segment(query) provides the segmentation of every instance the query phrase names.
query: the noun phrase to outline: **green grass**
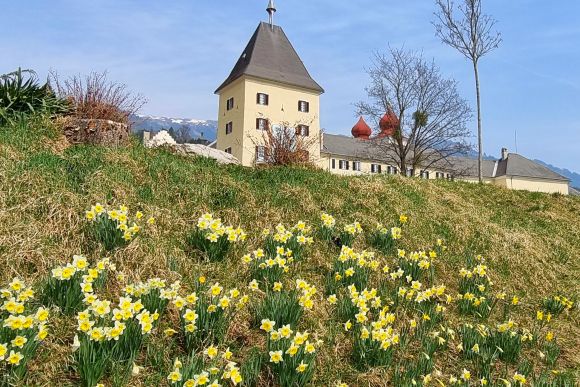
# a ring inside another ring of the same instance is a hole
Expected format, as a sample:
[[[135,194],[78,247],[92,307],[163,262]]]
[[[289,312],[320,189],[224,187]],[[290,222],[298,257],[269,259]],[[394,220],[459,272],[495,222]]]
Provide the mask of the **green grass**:
[[[251,169],[238,166],[221,166],[208,159],[179,157],[162,150],[145,149],[136,140],[130,147],[113,149],[90,146],[66,147],[60,134],[47,122],[39,121],[0,128],[0,267],[0,283],[4,284],[14,277],[43,279],[54,265],[66,262],[75,254],[84,254],[93,259],[104,256],[105,252],[94,247],[85,235],[84,211],[96,202],[127,205],[132,210],[140,210],[157,218],[156,230],[136,239],[128,248],[115,252],[112,258],[120,268],[135,279],[161,277],[191,283],[202,274],[229,287],[249,279],[241,271],[240,258],[244,251],[236,250],[222,263],[203,263],[188,251],[184,240],[199,215],[205,211],[213,212],[228,224],[239,225],[251,233],[246,250],[257,248],[259,232],[280,222],[289,225],[301,220],[318,225],[321,211],[330,213],[343,223],[359,220],[367,231],[373,229],[377,221],[392,226],[400,213],[408,213],[410,221],[404,232],[402,245],[410,250],[432,245],[436,238],[446,238],[450,253],[439,264],[439,276],[455,293],[458,280],[457,272],[468,255],[482,254],[488,258],[495,289],[519,294],[532,305],[538,305],[544,297],[559,293],[578,298],[580,293],[580,199],[571,197],[515,191],[461,182],[427,181],[388,176],[364,177],[341,177],[317,170],[294,168]],[[39,360],[30,368],[30,384],[75,384],[67,342],[60,341],[43,348]],[[376,371],[361,375],[349,365],[341,331],[327,334],[336,340],[340,349],[328,348],[314,378],[316,384],[342,379],[354,385],[368,385],[379,376]],[[314,284],[323,292],[324,276],[338,252],[317,240],[296,274]],[[568,343],[563,346],[561,358],[568,368],[579,369],[580,321],[577,313],[556,324],[558,335]],[[138,360],[147,367],[138,381],[138,385],[155,385],[166,380],[159,370],[171,364],[168,349],[155,342],[160,351],[148,350]],[[305,328],[318,329],[317,319],[330,318],[323,310],[305,317]],[[362,237],[357,239],[356,248],[368,248]],[[60,363],[45,362],[54,354]],[[525,313],[532,314],[534,306],[529,306]]]

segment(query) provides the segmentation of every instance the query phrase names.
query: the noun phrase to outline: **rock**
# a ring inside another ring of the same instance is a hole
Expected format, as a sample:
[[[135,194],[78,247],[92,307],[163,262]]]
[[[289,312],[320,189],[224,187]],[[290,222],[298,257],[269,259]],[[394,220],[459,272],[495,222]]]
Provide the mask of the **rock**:
[[[149,133],[144,133],[144,146],[152,148],[163,147],[168,149],[177,154],[184,156],[199,156],[214,159],[221,164],[240,164],[238,159],[234,157],[230,154],[205,145],[197,144],[178,144],[167,131],[162,130],[151,138],[149,138]]]
[[[175,152],[175,153],[187,156],[200,156],[215,159],[218,163],[223,164],[240,164],[239,160],[230,154],[220,150],[203,145],[199,144],[178,144],[170,146]]]
[[[108,146],[123,146],[129,144],[130,133],[128,125],[108,120],[96,119],[83,119],[72,117],[64,117],[57,122],[61,127],[65,136],[70,144],[88,144]]]
[[[166,130],[162,130],[156,134],[150,139],[144,141],[145,146],[148,147],[154,148],[159,147],[165,145],[176,145],[177,143],[172,137]]]

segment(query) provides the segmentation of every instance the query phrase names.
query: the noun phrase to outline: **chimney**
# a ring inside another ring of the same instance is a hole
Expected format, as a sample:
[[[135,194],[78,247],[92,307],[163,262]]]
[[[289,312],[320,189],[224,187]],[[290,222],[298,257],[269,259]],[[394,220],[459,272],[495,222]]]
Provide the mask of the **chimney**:
[[[143,134],[143,144],[146,148],[147,147],[149,142],[151,139],[151,132],[147,131],[144,131]]]
[[[509,153],[508,149],[506,148],[502,148],[501,151],[501,160],[507,160]]]

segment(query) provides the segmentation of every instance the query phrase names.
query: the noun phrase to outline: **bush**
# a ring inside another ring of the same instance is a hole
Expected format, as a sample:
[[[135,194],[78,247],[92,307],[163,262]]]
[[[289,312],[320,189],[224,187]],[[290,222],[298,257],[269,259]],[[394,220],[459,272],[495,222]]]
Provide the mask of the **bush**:
[[[0,75],[0,125],[13,122],[16,117],[35,114],[52,115],[67,112],[69,106],[66,100],[56,97],[48,83],[40,86],[37,75],[33,70],[24,70],[20,69],[4,75]]]
[[[140,95],[136,95],[127,90],[127,86],[107,79],[107,72],[93,72],[84,77],[76,75],[62,81],[56,72],[51,72],[49,76],[51,85],[59,98],[67,100],[72,104],[73,108],[71,112],[76,118],[87,119],[103,119],[123,123],[129,125],[129,119],[130,115],[135,114],[146,102],[145,98]]]

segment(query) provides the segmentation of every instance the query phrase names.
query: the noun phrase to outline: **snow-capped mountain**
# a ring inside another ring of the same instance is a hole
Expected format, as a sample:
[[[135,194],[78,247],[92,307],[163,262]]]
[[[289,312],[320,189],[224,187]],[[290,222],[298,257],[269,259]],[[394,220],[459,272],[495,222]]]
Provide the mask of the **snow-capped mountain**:
[[[138,115],[134,115],[130,117],[133,132],[138,133],[145,131],[149,131],[153,133],[158,132],[162,130],[166,130],[171,132],[178,142],[188,142],[189,140],[204,139],[210,141],[215,141],[217,132],[217,121],[182,118],[175,118],[155,116]]]

